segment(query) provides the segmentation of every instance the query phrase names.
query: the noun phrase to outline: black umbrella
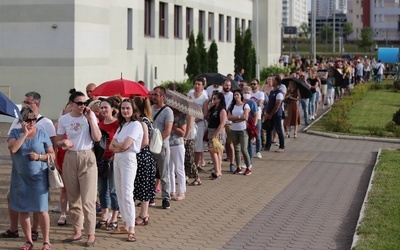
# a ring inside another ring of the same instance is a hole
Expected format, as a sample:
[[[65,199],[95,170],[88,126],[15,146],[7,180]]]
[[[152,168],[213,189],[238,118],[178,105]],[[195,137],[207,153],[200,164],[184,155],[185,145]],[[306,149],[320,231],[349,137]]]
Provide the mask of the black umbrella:
[[[312,95],[309,87],[308,84],[301,80],[297,78],[293,77],[289,78],[286,78],[282,79],[282,83],[287,87],[289,86],[290,81],[291,81],[295,82],[300,91],[301,98],[310,98],[311,96]]]
[[[196,76],[196,78],[201,77],[205,77],[207,82],[207,86],[214,84],[222,85],[226,79],[228,79],[227,77],[219,73],[203,73]],[[230,79],[231,83],[231,89],[239,89],[240,87],[237,83],[237,82],[232,79]]]
[[[22,116],[21,115],[18,107],[6,96],[1,92],[0,93],[0,114],[16,118],[20,120],[22,120]]]

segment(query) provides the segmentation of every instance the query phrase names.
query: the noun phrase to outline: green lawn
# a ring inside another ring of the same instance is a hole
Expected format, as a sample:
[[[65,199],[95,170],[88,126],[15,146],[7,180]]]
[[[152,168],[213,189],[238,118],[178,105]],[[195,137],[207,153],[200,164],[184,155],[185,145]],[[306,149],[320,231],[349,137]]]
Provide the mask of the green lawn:
[[[400,109],[400,92],[395,93],[395,92],[386,90],[376,91],[370,90],[362,100],[355,103],[351,109],[349,113],[349,121],[353,126],[352,132],[356,134],[367,135],[371,134],[369,129],[371,126],[378,127],[384,127],[388,122],[392,120],[393,114]],[[386,132],[385,136],[394,136],[391,134]]]
[[[359,250],[392,249],[400,249],[400,170],[399,166],[400,150],[383,150],[378,164],[376,167],[371,192],[370,192],[366,206],[365,216],[362,221],[358,233],[360,238],[355,248],[353,248]]]

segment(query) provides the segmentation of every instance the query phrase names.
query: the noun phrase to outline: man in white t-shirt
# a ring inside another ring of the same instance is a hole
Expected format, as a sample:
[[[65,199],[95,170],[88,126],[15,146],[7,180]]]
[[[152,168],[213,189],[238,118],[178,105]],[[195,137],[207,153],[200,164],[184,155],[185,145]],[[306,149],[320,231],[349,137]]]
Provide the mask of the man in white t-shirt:
[[[237,169],[236,168],[234,164],[235,156],[234,151],[234,147],[232,141],[232,136],[231,129],[232,121],[228,120],[227,120],[225,124],[226,140],[225,146],[227,157],[227,159],[230,163],[230,171],[233,172]],[[226,107],[226,110],[228,110],[232,102],[233,98],[233,94],[231,91],[231,81],[228,79],[226,79],[223,84],[222,87],[222,92],[224,95]]]
[[[258,109],[258,117],[257,126],[258,134],[256,137],[256,153],[255,157],[260,159],[262,158],[261,151],[262,146],[261,143],[261,118],[263,106],[265,98],[265,96],[264,92],[260,91],[260,84],[258,79],[254,78],[251,82],[251,87],[252,91],[251,98],[253,100],[257,103]]]
[[[214,91],[222,92],[223,87],[221,85],[217,84],[213,84],[209,86],[206,89],[206,90],[208,97],[210,97],[211,99],[213,92],[214,94]]]
[[[40,94],[32,91],[25,94],[25,97],[22,104],[31,108],[34,112],[37,119],[36,128],[43,129],[47,133],[50,138],[52,142],[54,147],[55,138],[56,134],[53,122],[49,119],[39,114],[39,110],[41,99]],[[10,225],[10,229],[5,232],[0,234],[0,238],[15,238],[19,237],[18,230],[18,226],[19,212],[14,211],[9,208]],[[38,220],[37,215],[35,212],[33,218],[32,231],[32,239],[35,241],[38,237]],[[11,130],[15,128],[21,128],[21,124],[19,122],[17,118],[13,122],[8,132],[10,135]],[[7,200],[9,203],[9,194],[7,194]]]

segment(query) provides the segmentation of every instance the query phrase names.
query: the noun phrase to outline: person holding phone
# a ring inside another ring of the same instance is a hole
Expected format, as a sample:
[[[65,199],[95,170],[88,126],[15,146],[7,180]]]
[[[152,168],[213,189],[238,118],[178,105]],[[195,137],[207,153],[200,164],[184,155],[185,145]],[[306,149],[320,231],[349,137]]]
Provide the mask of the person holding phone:
[[[96,159],[93,150],[93,141],[100,141],[101,137],[101,132],[98,126],[95,114],[85,104],[85,96],[82,92],[76,91],[70,95],[69,100],[72,106],[70,112],[60,117],[58,123],[56,141],[56,145],[67,150],[63,164],[63,173],[62,173],[70,207],[71,222],[73,229],[73,233],[72,237],[66,239],[62,242],[73,242],[82,240],[82,228],[84,228],[87,236],[86,247],[95,246],[96,207],[97,191],[97,168]],[[64,136],[67,135],[67,140]]]

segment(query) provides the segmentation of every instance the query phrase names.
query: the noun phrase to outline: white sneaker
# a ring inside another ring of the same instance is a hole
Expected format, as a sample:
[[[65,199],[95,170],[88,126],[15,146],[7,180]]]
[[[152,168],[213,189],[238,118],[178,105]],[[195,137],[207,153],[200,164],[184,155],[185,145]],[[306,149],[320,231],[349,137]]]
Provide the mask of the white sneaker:
[[[256,154],[256,158],[262,159],[262,156],[260,152],[257,152]]]

